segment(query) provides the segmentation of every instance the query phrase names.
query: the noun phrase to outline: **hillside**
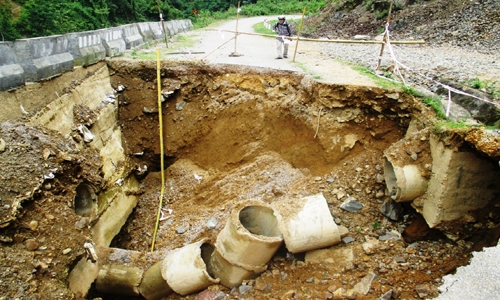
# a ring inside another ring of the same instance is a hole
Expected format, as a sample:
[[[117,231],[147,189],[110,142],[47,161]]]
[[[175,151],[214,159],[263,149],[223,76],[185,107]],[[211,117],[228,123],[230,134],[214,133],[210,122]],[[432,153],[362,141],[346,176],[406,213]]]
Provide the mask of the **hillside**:
[[[392,39],[424,39],[429,45],[442,45],[464,47],[476,50],[485,53],[494,53],[500,49],[500,2],[493,0],[474,1],[454,0],[449,1],[445,0],[429,1],[415,0],[417,1],[396,1],[391,17],[390,28]],[[386,17],[379,18],[384,10],[388,11],[389,1],[371,1],[371,5],[362,4],[350,9],[354,1],[341,1],[332,4],[316,16],[309,18],[305,23],[304,35],[318,38],[323,37],[331,39],[340,38],[350,38],[355,35],[369,35],[373,37],[383,32]]]

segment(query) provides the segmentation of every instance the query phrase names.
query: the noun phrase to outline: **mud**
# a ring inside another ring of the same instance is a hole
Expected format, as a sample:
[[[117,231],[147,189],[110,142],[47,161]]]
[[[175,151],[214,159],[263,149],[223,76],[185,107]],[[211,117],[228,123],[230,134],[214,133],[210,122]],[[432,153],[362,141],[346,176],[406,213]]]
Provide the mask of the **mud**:
[[[426,228],[410,204],[401,204],[402,214],[395,222],[380,213],[380,206],[390,198],[383,179],[384,151],[404,137],[410,125],[432,130],[433,113],[418,100],[400,91],[369,87],[316,83],[311,77],[292,72],[241,66],[167,63],[163,62],[161,72],[164,100],[162,107],[165,189],[160,224],[155,245],[156,255],[202,239],[213,244],[235,204],[243,200],[252,199],[271,203],[322,193],[336,223],[347,228],[353,242],[339,244],[317,252],[291,254],[282,246],[261,276],[244,283],[253,287],[240,295],[241,289],[231,290],[221,285],[213,285],[208,289],[225,292],[226,297],[244,299],[331,299],[340,288],[352,289],[367,275],[373,272],[377,275],[366,295],[359,292],[356,299],[376,299],[390,290],[395,299],[435,298],[442,277],[468,262],[471,250],[492,244],[473,239],[448,240],[441,232]],[[84,143],[76,130],[67,137],[44,128],[12,122],[0,125],[1,137],[7,146],[0,152],[2,221],[0,261],[2,274],[0,299],[62,299],[83,298],[68,289],[68,275],[85,253],[82,245],[93,238],[90,229],[99,216],[82,216],[75,213],[74,200],[79,184],[92,184],[98,193],[109,188],[104,182],[98,153],[88,147],[77,147]],[[114,60],[108,63],[112,86],[121,92],[117,93],[118,125],[121,129],[128,173],[139,180],[138,204],[110,246],[146,254],[151,247],[158,210],[161,182],[161,158],[155,63]],[[440,133],[442,138],[458,148],[464,146],[497,163],[499,155],[498,138],[479,128]],[[398,153],[402,162],[415,152],[423,159],[429,159],[424,140],[418,139],[412,144],[401,143]],[[91,125],[95,113],[83,105],[74,107],[76,121]],[[131,297],[103,294],[93,285],[86,299],[132,299]],[[349,199],[362,203],[364,208],[354,213],[341,210],[340,205]],[[141,258],[128,263],[148,268],[155,261]],[[197,299],[198,293],[184,297],[172,293],[167,299]],[[498,223],[498,215],[485,216],[494,228]],[[404,231],[416,219],[412,228]],[[346,258],[339,261],[342,252]]]

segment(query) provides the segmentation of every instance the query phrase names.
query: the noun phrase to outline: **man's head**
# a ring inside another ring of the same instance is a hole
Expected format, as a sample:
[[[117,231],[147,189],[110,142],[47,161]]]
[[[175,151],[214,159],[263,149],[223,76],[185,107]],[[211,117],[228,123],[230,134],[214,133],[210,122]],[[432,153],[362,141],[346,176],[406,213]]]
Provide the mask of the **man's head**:
[[[285,16],[282,15],[278,17],[279,22],[282,23],[285,21]]]

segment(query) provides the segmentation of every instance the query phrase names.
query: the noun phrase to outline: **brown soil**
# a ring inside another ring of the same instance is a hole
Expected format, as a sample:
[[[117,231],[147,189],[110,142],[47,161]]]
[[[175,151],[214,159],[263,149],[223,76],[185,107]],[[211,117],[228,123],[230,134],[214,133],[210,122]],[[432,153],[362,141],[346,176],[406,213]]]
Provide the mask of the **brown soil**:
[[[380,213],[380,205],[388,198],[384,182],[378,179],[383,173],[383,150],[403,137],[412,117],[420,121],[420,126],[431,124],[432,112],[410,96],[370,86],[333,85],[315,82],[299,73],[241,66],[164,63],[162,75],[164,90],[175,91],[163,105],[166,192],[163,206],[165,217],[160,223],[155,250],[160,251],[173,249],[204,238],[212,244],[235,203],[247,199],[257,199],[270,203],[321,192],[326,198],[335,221],[349,230],[348,236],[356,240],[350,244],[342,243],[331,248],[352,250],[354,255],[351,263],[304,262],[304,254],[291,255],[283,246],[262,275],[247,283],[254,288],[242,295],[221,285],[213,285],[209,290],[222,290],[230,299],[331,299],[338,288],[350,289],[371,271],[378,275],[367,295],[358,295],[356,299],[376,299],[392,288],[395,299],[419,299],[418,289],[427,293],[425,297],[435,297],[442,276],[467,263],[472,249],[483,247],[481,242],[447,240],[440,234],[417,226],[410,231],[412,245],[400,238],[382,242],[372,251],[363,250],[363,243],[393,230],[401,232],[412,223],[416,215],[410,206],[404,206],[403,217],[397,221],[388,220]],[[76,215],[73,202],[78,184],[88,182],[104,190],[99,154],[89,148],[75,152],[75,143],[83,143],[76,131],[69,137],[24,123],[23,119],[0,124],[0,135],[6,146],[0,153],[0,243],[0,299],[78,299],[68,288],[67,276],[78,260],[85,255],[83,243],[91,240],[92,219]],[[123,84],[126,88],[119,96],[119,124],[123,131],[124,148],[130,159],[130,170],[147,164],[149,172],[135,175],[140,181],[139,203],[114,241],[112,247],[149,252],[157,214],[161,182],[160,153],[154,64],[118,60],[109,62],[113,88]],[[500,157],[498,140],[478,128],[464,132],[444,133],[450,144],[471,146],[479,152],[496,160]],[[354,214],[338,208],[349,197],[363,203],[362,210]],[[69,94],[77,84],[69,75],[56,78],[57,86],[65,86]],[[93,287],[87,299],[132,299],[128,297],[102,294]],[[74,112],[80,123],[86,123],[94,115],[83,107]],[[197,293],[184,297],[173,294],[166,299],[197,299]],[[210,220],[217,221],[214,230],[206,227]],[[54,90],[50,82],[36,85]],[[26,87],[15,92],[22,96]]]

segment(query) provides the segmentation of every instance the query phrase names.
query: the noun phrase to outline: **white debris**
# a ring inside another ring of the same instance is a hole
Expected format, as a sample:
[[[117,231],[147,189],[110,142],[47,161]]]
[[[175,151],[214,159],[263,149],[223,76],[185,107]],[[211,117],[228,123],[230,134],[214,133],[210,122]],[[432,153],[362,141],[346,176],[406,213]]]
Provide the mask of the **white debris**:
[[[89,129],[85,126],[81,124],[76,128],[80,131],[79,132],[83,135],[84,142],[88,143],[92,141],[94,138],[95,137]]]

